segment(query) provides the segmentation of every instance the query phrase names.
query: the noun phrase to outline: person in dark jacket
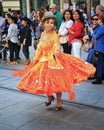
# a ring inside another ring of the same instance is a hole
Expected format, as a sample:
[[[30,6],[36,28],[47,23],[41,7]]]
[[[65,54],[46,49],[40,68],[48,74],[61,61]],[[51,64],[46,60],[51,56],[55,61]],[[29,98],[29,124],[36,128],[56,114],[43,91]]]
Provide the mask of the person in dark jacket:
[[[24,63],[24,65],[26,65],[30,64],[29,51],[29,46],[31,46],[32,39],[30,27],[29,24],[30,26],[29,19],[27,17],[23,17],[21,23],[22,27],[20,31],[20,41],[23,45],[23,52],[26,59]]]

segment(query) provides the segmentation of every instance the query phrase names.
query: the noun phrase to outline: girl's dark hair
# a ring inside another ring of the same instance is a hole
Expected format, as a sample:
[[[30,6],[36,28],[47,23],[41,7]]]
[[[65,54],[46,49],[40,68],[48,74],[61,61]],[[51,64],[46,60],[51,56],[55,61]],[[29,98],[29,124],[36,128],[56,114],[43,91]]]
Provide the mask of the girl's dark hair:
[[[84,18],[83,14],[80,10],[76,10],[72,13],[74,14],[76,11],[79,15],[79,20],[84,23]]]
[[[71,10],[65,10],[63,14],[63,19],[65,22],[65,13],[68,12],[69,12],[71,17],[70,16],[71,21],[72,19],[73,21],[72,12]]]
[[[9,14],[7,14],[7,17],[14,21],[15,24],[17,24],[17,17],[13,16]]]
[[[23,16],[21,20],[25,21],[30,27],[31,21],[30,23],[30,19],[25,16]]]

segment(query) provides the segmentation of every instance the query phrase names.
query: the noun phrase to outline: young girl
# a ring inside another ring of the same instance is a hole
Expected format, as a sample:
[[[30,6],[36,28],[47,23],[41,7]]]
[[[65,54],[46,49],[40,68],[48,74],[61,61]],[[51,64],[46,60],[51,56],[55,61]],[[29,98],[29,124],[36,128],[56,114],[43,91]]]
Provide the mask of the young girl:
[[[13,64],[18,64],[18,60],[17,62],[18,56],[17,46],[18,40],[18,32],[17,21],[16,17],[12,16],[9,14],[7,20],[10,25],[9,24],[8,33],[6,38],[6,42],[8,43],[10,54],[10,61],[9,61],[6,63],[10,65]]]
[[[31,31],[29,25],[29,19],[27,17],[23,17],[21,23],[22,27],[20,31],[20,41],[23,45],[23,52],[26,59],[24,63],[24,65],[26,65],[30,64],[29,51],[29,46],[31,46],[32,36],[31,35]]]
[[[54,28],[55,28],[55,16],[51,13],[53,12],[46,12],[43,17],[43,22],[45,30],[44,31],[40,39],[40,42],[37,49],[33,60],[29,66],[27,66],[21,70],[14,73],[14,76],[22,76],[22,78],[17,86],[20,90],[29,92],[35,94],[47,94],[48,96],[48,101],[46,102],[45,103],[46,106],[49,106],[54,99],[53,94],[56,93],[57,99],[55,110],[60,110],[60,109],[62,106],[62,102],[61,98],[62,96],[62,92],[68,92],[69,94],[69,99],[71,99],[71,100],[75,98],[75,94],[72,89],[75,84],[84,80],[87,80],[87,78],[95,73],[95,68],[90,64],[89,64],[82,60],[68,54],[66,54],[60,51],[60,46],[58,34],[56,32]]]

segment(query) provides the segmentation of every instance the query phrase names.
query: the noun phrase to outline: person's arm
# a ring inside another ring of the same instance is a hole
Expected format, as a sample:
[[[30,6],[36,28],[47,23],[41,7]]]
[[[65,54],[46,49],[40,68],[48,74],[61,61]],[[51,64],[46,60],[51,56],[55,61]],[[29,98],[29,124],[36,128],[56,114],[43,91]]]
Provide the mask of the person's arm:
[[[28,25],[26,25],[25,28],[25,33],[23,43],[25,45],[27,40],[28,40],[29,35],[30,31],[30,29]]]
[[[73,32],[70,28],[69,31],[69,33],[73,34],[75,38],[77,38],[81,37],[82,31],[83,29],[84,31],[84,25],[81,23],[79,23],[75,26],[75,30]]]
[[[0,24],[0,29],[2,33],[5,29],[5,19],[1,19]]]
[[[8,29],[8,30],[7,38],[5,38],[9,40],[11,36],[13,28],[12,24],[11,23]]]
[[[61,14],[57,14],[56,17],[56,30],[58,31],[62,22],[62,15]]]
[[[97,40],[102,36],[104,35],[104,25],[100,26],[102,27],[99,27],[95,35],[96,35],[96,40]]]

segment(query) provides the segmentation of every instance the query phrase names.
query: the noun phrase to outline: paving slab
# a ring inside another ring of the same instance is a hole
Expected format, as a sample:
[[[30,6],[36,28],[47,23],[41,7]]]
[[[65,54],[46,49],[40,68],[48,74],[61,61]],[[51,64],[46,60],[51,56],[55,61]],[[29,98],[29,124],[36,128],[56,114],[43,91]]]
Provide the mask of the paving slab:
[[[76,96],[75,100],[71,101],[74,102],[79,103],[87,105],[91,105],[92,106],[104,108],[104,83],[100,85],[94,85],[90,83],[93,81],[87,80],[89,81],[82,82],[78,84],[75,85],[73,89],[75,91],[76,95]],[[17,91],[21,91],[16,88],[18,87],[16,87],[20,79],[19,77],[14,77],[12,76],[13,70],[12,71],[9,67],[9,69],[4,69],[4,74],[3,72],[1,73],[0,74],[0,87],[3,88],[11,89]],[[62,99],[68,101],[72,102],[68,99],[68,95],[67,93],[63,93]],[[3,71],[3,69],[0,68],[0,71]]]
[[[3,95],[1,95],[0,96],[0,130],[44,130],[69,130],[104,130],[104,110],[98,109],[93,108],[80,105],[76,104],[72,104],[67,102],[63,102],[63,106],[61,110],[59,111],[55,111],[55,103],[57,102],[54,102],[48,107],[45,106],[43,102],[47,100],[47,98],[40,96],[33,95],[19,92],[18,91],[8,90],[4,88],[0,89],[0,93],[3,93]],[[2,96],[4,97],[1,98],[1,96]]]

